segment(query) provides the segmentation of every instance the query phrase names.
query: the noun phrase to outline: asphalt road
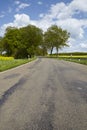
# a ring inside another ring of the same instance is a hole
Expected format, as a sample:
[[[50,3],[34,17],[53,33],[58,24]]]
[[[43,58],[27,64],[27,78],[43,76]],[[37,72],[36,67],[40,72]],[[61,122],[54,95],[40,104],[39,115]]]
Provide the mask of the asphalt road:
[[[40,59],[22,66],[5,72],[1,72],[0,75],[0,130],[87,130],[87,66],[69,62],[56,60],[54,59],[50,59],[40,58]]]

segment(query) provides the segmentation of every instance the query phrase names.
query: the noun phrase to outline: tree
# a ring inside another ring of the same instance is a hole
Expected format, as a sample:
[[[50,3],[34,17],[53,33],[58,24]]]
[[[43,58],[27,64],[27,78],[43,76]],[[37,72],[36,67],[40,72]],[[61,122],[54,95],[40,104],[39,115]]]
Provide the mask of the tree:
[[[55,25],[52,26],[48,28],[46,32],[45,31],[44,35],[42,29],[39,28],[33,25],[28,25],[28,26],[20,28],[19,29],[14,27],[8,27],[6,30],[6,32],[3,38],[0,39],[0,53],[3,49],[3,51],[5,51],[7,56],[14,56],[16,58],[28,58],[28,56],[31,57],[35,55],[39,55],[38,54],[44,55],[47,54],[47,50],[50,50],[52,55],[52,53],[54,48],[55,47],[57,51],[57,55],[58,54],[58,50],[63,47],[68,45],[66,43],[69,37],[69,33],[65,30],[63,30]],[[1,49],[2,47],[2,50]]]
[[[70,38],[70,33],[69,33],[65,30],[63,30],[63,29],[59,27],[59,28],[56,26],[54,26],[55,32],[56,34],[56,38],[55,42],[56,40],[55,45],[57,53],[58,56],[58,53],[59,49],[60,49],[65,46],[69,47],[67,46],[69,46],[67,43],[69,36]]]
[[[64,30],[56,25],[51,25],[53,26],[49,27],[47,31],[46,30],[44,37],[45,35],[45,41],[47,44],[47,48],[51,50],[51,55],[55,46],[56,47],[57,53],[58,55],[58,50],[63,47],[66,46],[68,46],[67,43],[66,43],[70,35],[66,30]]]
[[[47,49],[51,51],[50,54],[52,54],[54,47],[54,40],[53,33],[50,29],[50,27],[47,31],[46,33],[45,31],[44,38],[44,42],[47,48]]]
[[[31,57],[35,55],[36,51],[35,53],[37,47],[40,45],[41,45],[42,40],[43,36],[43,33],[41,29],[37,28],[37,27],[32,25],[28,25],[28,26],[20,28],[20,29],[15,28],[11,27],[8,27],[6,30],[5,36],[3,38],[3,47],[4,51],[6,51],[7,56],[14,56],[16,58],[28,58],[28,54]]]
[[[5,36],[3,38],[3,50],[6,51],[6,55],[9,56],[15,56],[16,53],[18,49],[18,47],[20,44],[20,33],[19,29],[11,27],[8,27],[6,30]]]
[[[28,54],[31,58],[34,54],[35,55],[37,47],[40,45],[41,45],[43,37],[43,31],[39,28],[33,25],[28,25],[28,26],[21,28],[21,37],[22,41],[21,42],[26,45],[26,49],[28,53]]]

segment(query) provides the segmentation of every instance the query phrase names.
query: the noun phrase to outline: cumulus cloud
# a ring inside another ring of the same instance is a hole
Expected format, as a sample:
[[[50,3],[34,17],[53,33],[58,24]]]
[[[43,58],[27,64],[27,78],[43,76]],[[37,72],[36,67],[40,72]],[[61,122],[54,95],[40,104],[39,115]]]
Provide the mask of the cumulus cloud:
[[[85,12],[87,12],[87,0],[73,0],[69,5],[69,9],[70,7],[72,11],[75,10],[79,10]]]
[[[20,27],[25,26],[29,24],[32,24],[37,26],[41,28],[45,31],[46,31],[48,27],[54,24],[55,24],[63,28],[68,30],[69,33],[70,31],[71,36],[69,40],[69,44],[70,46],[68,50],[69,51],[77,51],[82,49],[87,50],[87,42],[82,42],[80,41],[84,41],[85,37],[84,39],[85,30],[87,27],[87,19],[85,18],[80,18],[74,17],[75,15],[87,12],[87,0],[72,0],[71,3],[66,4],[63,2],[58,3],[51,5],[51,6],[46,14],[43,13],[38,15],[40,19],[36,21],[37,20],[31,20],[29,16],[25,14],[16,14],[14,17],[14,21],[11,23],[6,24],[4,25],[0,28],[1,32],[2,35],[7,26],[13,26]],[[31,5],[28,4],[19,2],[20,1],[16,1],[15,4],[18,6],[17,11],[18,11],[27,7]],[[42,4],[42,2],[40,1],[38,1],[38,4]],[[64,48],[65,51],[68,49]]]
[[[50,14],[51,18],[63,19],[67,19],[65,18],[69,17],[67,18],[71,17],[71,13],[72,13],[68,8],[65,3],[61,2],[62,3],[58,3],[54,5],[51,5],[51,7],[49,11],[49,12],[51,15]],[[49,15],[49,14],[48,13],[48,15]]]
[[[0,30],[0,36],[3,36],[5,32],[5,29],[9,26],[14,27],[18,27],[19,28],[25,26],[26,26],[31,23],[30,18],[28,15],[24,14],[18,14],[14,15],[14,21],[10,23],[5,24],[0,28],[1,32]]]
[[[46,29],[46,28],[53,24],[55,24],[63,28],[63,29],[67,29],[68,31],[69,33],[70,31],[71,36],[69,44],[70,44],[70,48],[67,50],[70,50],[72,48],[74,51],[77,50],[81,49],[85,44],[86,46],[86,43],[82,44],[82,46],[78,47],[77,43],[77,39],[78,41],[79,46],[82,39],[83,41],[85,32],[84,28],[87,28],[87,19],[81,18],[83,19],[79,18],[76,18],[73,16],[79,14],[79,12],[82,13],[87,12],[87,6],[86,8],[87,2],[87,0],[82,0],[84,1],[78,0],[74,0],[70,3],[66,4],[62,2],[58,3],[54,5],[51,5],[51,6],[47,14],[40,14],[41,21],[40,19],[39,23],[40,27],[44,28],[45,31]],[[74,45],[74,46],[71,45],[75,44]],[[72,41],[73,38],[73,43]]]
[[[56,21],[56,24],[60,26],[65,29],[66,29],[70,32],[71,36],[71,37],[76,39],[80,38],[80,39],[84,37],[84,29],[83,28],[84,24],[84,20],[80,20],[72,18],[67,18],[69,19]]]
[[[28,25],[30,21],[30,17],[28,15],[24,14],[16,14],[14,17],[15,19],[13,23],[13,25],[17,26],[18,27],[24,26]]]

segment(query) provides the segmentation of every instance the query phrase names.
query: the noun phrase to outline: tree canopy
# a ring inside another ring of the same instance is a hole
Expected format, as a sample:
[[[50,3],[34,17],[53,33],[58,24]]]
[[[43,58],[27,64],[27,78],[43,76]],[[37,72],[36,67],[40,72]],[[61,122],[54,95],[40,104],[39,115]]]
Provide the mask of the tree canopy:
[[[49,48],[51,52],[51,55],[55,46],[56,50],[57,50],[57,54],[58,54],[58,50],[63,47],[66,46],[67,46],[69,45],[65,42],[67,42],[69,37],[70,37],[70,33],[69,33],[65,30],[64,30],[56,25],[51,25],[53,26],[49,27],[47,31],[45,32],[44,37],[48,50]]]
[[[64,30],[61,28],[55,25],[53,25],[47,29],[47,31],[43,33],[43,30],[33,25],[28,25],[28,26],[20,28],[19,29],[14,27],[8,27],[6,30],[5,34],[3,38],[0,37],[0,52],[1,52],[5,51],[7,56],[14,56],[16,58],[26,58],[31,57],[35,55],[45,55],[47,54],[47,50],[50,50],[52,55],[52,53],[55,46],[58,54],[58,50],[62,47],[67,46],[67,44],[66,43],[70,35],[66,30]]]

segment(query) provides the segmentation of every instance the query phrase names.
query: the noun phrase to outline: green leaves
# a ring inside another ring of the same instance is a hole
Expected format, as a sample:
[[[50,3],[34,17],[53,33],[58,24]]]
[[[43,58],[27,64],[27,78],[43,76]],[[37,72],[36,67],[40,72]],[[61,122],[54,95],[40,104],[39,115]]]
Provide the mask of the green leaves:
[[[68,46],[66,43],[70,35],[66,30],[64,30],[56,25],[53,25],[49,28],[48,29],[46,33],[45,31],[44,38],[45,36],[45,41],[47,44],[48,49],[52,50],[51,51],[51,55],[53,50],[53,49],[55,46],[58,54],[58,49],[59,49],[65,46]]]
[[[55,25],[53,25],[47,29],[47,30],[43,35],[43,33],[42,29],[39,28],[33,25],[28,25],[28,26],[20,28],[19,29],[14,27],[8,27],[6,30],[6,32],[3,38],[0,39],[0,50],[1,50],[5,51],[7,56],[14,56],[16,58],[26,58],[31,57],[35,55],[43,55],[47,54],[47,50],[50,50],[52,55],[52,53],[55,46],[56,49],[58,54],[58,48],[59,50],[62,46],[63,47],[68,45],[66,43],[70,35],[69,34],[66,30],[64,30],[61,28]]]
[[[6,30],[5,36],[3,38],[3,50],[6,51],[6,55],[9,56],[14,56],[16,58],[28,58],[28,56],[29,54],[31,58],[33,54],[33,56],[35,55],[35,51],[37,47],[37,46],[41,45],[43,36],[43,34],[42,30],[32,25],[29,25],[27,26],[19,29],[17,28],[8,27]]]

